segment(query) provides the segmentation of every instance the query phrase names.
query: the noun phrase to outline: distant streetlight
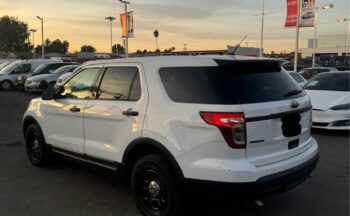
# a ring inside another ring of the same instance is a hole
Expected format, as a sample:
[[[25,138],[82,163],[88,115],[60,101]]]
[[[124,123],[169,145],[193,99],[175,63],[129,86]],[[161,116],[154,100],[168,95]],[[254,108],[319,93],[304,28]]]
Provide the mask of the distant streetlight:
[[[35,46],[34,33],[38,30],[34,29],[30,29],[29,32],[32,32],[32,37],[33,51],[33,58],[35,58]]]
[[[105,19],[110,21],[110,35],[111,49],[111,53],[113,53],[113,39],[112,24],[113,20],[114,20],[117,18],[110,16],[106,17]]]
[[[338,22],[348,22],[348,29],[347,36],[346,51],[346,56],[349,56],[349,49],[350,41],[349,43],[350,37],[350,18],[341,18],[343,19],[339,19]]]
[[[126,58],[128,58],[128,39],[129,35],[128,18],[128,14],[127,5],[131,3],[130,2],[123,0],[119,0],[120,2],[124,4],[125,9],[125,13],[126,27],[125,43],[125,46]]]
[[[44,41],[44,23],[43,25],[44,19],[42,17],[38,16],[37,17],[40,21],[41,19],[41,26],[42,40],[42,56],[43,60],[45,58],[45,54]]]
[[[314,27],[314,31],[313,48],[313,52],[312,67],[315,67],[315,63],[316,49],[316,45],[317,31],[317,27],[318,15],[319,9],[321,9],[325,10],[333,8],[333,4],[329,3],[330,4],[326,4],[319,8],[320,7],[315,7],[315,16]]]

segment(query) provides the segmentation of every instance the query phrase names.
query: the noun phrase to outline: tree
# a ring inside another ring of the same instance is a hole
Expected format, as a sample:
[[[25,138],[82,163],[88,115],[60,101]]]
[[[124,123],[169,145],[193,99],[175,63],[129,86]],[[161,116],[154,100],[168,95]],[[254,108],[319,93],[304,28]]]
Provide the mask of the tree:
[[[156,50],[159,50],[158,46],[158,42],[159,32],[158,30],[155,30],[153,34],[154,34],[154,36],[156,39]]]
[[[16,18],[7,16],[4,16],[0,18],[0,52],[8,53],[9,52],[29,52],[32,50],[33,46],[30,44],[29,39],[30,34],[28,31],[28,25],[25,23],[20,21]]]
[[[81,48],[81,52],[96,52],[96,50],[93,46],[89,45],[83,45]]]
[[[55,39],[55,40],[51,42],[50,39],[46,39],[44,44],[45,48],[45,52],[48,53],[58,53],[65,54],[68,52],[69,46],[69,42],[65,40],[63,41],[62,41],[59,39]],[[41,51],[41,45],[39,45],[35,48],[35,52],[40,53]]]
[[[119,44],[115,44],[114,46],[113,44],[112,51],[113,53],[124,54],[125,54],[125,48],[123,46]]]

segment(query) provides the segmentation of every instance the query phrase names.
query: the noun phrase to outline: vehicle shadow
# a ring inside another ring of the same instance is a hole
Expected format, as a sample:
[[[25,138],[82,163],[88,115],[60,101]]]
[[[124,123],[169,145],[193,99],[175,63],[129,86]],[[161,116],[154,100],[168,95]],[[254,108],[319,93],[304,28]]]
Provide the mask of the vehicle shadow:
[[[321,135],[338,136],[349,137],[350,133],[350,130],[330,130],[314,128],[312,129],[312,133]]]

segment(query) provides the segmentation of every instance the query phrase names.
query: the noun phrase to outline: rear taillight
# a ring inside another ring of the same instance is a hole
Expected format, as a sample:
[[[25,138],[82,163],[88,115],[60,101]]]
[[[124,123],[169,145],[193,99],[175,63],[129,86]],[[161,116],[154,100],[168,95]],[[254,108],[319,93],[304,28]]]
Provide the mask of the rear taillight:
[[[204,112],[200,112],[200,115],[205,122],[211,125],[217,126],[220,130],[226,141],[229,146],[233,148],[245,148],[246,146],[246,135],[244,114],[242,113],[226,113]]]

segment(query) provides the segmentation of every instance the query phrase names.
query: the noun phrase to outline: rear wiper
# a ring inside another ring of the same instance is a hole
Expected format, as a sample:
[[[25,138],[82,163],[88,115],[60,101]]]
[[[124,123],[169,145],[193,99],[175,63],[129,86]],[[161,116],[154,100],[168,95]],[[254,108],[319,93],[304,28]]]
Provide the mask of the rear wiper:
[[[292,96],[297,95],[303,92],[302,90],[293,90],[291,91],[290,91],[284,95],[285,98],[288,97]]]

